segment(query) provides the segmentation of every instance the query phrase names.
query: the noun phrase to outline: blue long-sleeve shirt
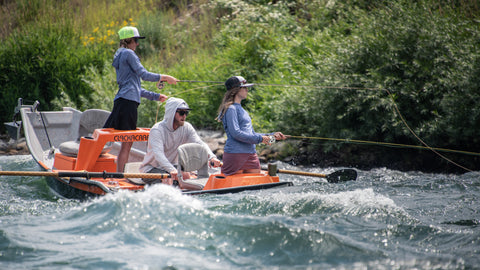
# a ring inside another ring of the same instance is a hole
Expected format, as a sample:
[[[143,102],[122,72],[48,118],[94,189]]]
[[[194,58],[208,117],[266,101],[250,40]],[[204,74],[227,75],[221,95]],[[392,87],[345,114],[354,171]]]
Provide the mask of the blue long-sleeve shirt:
[[[222,119],[223,124],[227,137],[226,146],[225,144],[224,151],[227,153],[256,153],[255,145],[262,142],[262,136],[265,134],[260,134],[255,132],[252,125],[252,121],[249,115],[242,107],[240,103],[235,103],[229,106]]]
[[[129,100],[136,101],[137,103],[141,103],[140,98],[143,97],[152,100],[159,100],[160,94],[146,90],[141,87],[141,80],[156,82],[160,80],[161,76],[160,74],[152,73],[147,71],[140,62],[140,60],[133,50],[125,48],[119,48],[115,53],[112,65],[116,69],[117,81],[119,89],[114,99],[123,98]]]

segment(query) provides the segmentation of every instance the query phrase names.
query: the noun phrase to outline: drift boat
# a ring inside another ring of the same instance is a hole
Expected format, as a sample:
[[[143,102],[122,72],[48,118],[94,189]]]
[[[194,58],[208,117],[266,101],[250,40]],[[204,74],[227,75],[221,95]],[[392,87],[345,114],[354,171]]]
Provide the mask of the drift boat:
[[[47,176],[49,186],[63,196],[70,198],[84,197],[90,195],[103,195],[121,190],[143,191],[146,186],[142,179],[149,178],[168,178],[169,174],[143,174],[138,172],[138,166],[145,156],[150,128],[138,128],[134,130],[124,131],[107,128],[101,128],[108,117],[110,112],[104,110],[92,109],[82,112],[70,107],[64,107],[62,111],[38,111],[39,102],[35,101],[34,105],[25,105],[20,98],[15,112],[21,115],[21,125],[14,119],[14,126],[23,127],[26,143],[32,156],[44,171],[40,172],[10,172],[10,175],[30,175]],[[182,190],[185,194],[226,193],[293,185],[291,182],[281,182],[276,174],[276,168],[256,174],[247,174],[227,176],[217,173],[211,174],[207,178],[188,180],[202,186],[202,190]],[[125,173],[116,173],[116,161],[120,148],[121,142],[134,142],[125,169]],[[0,172],[8,176],[9,172]]]

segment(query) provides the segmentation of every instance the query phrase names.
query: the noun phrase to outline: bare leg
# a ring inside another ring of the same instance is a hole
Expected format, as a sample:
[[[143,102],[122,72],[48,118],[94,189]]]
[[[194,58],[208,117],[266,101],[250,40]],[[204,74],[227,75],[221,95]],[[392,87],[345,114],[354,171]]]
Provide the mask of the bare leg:
[[[125,165],[128,161],[130,150],[133,144],[133,142],[122,142],[120,151],[117,158],[117,172],[124,172],[124,169]]]

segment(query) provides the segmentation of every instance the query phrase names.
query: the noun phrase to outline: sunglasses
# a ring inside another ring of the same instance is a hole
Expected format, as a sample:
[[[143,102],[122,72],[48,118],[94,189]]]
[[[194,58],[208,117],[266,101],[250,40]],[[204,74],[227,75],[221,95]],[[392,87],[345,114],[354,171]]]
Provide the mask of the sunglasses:
[[[134,38],[135,43],[139,44],[137,43],[139,43],[139,38]]]
[[[189,113],[189,111],[187,110],[177,110],[179,111],[175,111],[181,116],[188,115]]]

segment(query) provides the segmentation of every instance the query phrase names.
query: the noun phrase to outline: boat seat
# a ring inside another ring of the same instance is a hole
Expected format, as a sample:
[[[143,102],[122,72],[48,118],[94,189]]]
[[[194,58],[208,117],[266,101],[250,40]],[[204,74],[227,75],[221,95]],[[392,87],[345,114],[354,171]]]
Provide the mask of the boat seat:
[[[111,113],[105,110],[95,109],[90,109],[83,112],[80,117],[79,126],[78,136],[77,140],[64,142],[59,145],[59,150],[63,155],[71,157],[77,157],[80,143],[80,137],[87,137],[92,135],[95,129],[102,128],[110,114]],[[110,142],[109,141],[104,147],[101,153],[102,154],[108,153],[111,149],[114,143]]]
[[[139,169],[142,163],[143,162],[129,162],[125,164],[124,171],[126,173],[141,173]]]
[[[204,188],[205,181],[199,181],[200,179],[209,177],[208,168],[208,158],[209,154],[207,149],[205,145],[201,145],[197,143],[188,143],[181,145],[178,149],[178,164],[177,168],[179,180],[183,181],[191,185],[197,186],[199,190]],[[193,171],[197,171],[197,175],[198,179],[192,180],[182,180],[182,171],[189,172]]]
[[[142,163],[143,162],[129,162],[125,164],[124,171],[126,173],[141,173],[139,169]],[[134,183],[139,185],[143,185],[148,184],[141,179],[143,178],[126,178],[130,181]]]
[[[178,149],[178,171],[184,171],[189,172],[194,171],[198,171],[198,177],[200,178],[209,177],[208,168],[208,156],[209,154],[206,146],[195,143],[188,143],[181,145]]]
[[[84,111],[81,116],[79,126],[79,137],[92,136],[93,133],[95,129],[102,128],[104,125],[110,114],[110,112],[105,110],[97,109],[91,109]]]

